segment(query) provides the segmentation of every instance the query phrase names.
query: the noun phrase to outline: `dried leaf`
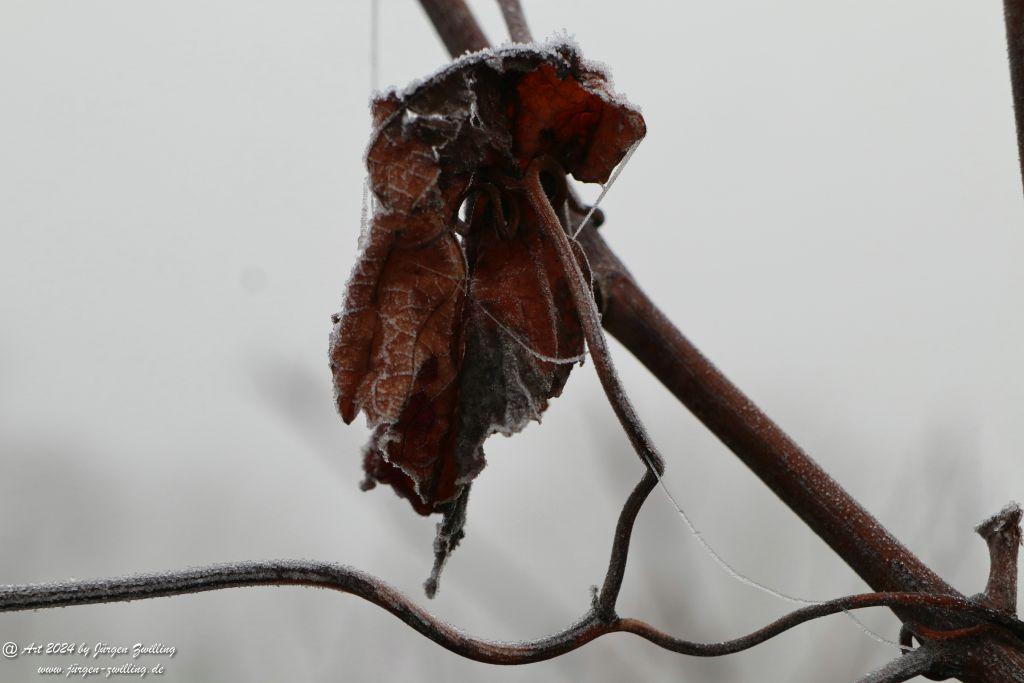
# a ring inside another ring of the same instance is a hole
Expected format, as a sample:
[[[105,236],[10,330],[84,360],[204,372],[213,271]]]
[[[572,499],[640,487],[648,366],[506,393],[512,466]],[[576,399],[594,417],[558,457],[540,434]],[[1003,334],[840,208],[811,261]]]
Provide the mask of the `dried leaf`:
[[[348,286],[344,310],[336,317],[329,352],[339,412],[348,423],[362,410],[374,431],[364,456],[365,486],[388,483],[420,513],[446,512],[445,543],[438,543],[436,572],[460,537],[469,483],[484,468],[483,442],[493,433],[512,435],[543,414],[549,399],[560,394],[574,361],[583,359],[583,335],[557,255],[540,228],[539,214],[517,182],[533,159],[548,156],[581,181],[605,182],[614,167],[645,132],[643,119],[634,108],[612,94],[602,71],[585,63],[571,44],[530,47],[514,46],[467,56],[402,93],[391,92],[374,101],[375,132],[365,156],[376,207]],[[457,216],[464,200],[467,207],[466,225]],[[581,250],[577,257],[587,273]]]

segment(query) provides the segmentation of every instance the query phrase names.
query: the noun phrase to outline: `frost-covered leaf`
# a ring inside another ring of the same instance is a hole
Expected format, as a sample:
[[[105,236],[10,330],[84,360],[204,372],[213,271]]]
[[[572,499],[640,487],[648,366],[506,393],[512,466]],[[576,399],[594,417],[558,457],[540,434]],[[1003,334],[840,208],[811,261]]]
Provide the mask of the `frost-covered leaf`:
[[[581,181],[602,182],[646,130],[640,113],[611,92],[605,73],[583,61],[574,45],[560,43],[533,47],[515,46],[468,55],[404,92],[387,92],[373,103],[375,131],[365,156],[376,210],[361,239],[361,252],[349,283],[343,312],[335,318],[330,354],[339,411],[348,423],[362,410],[374,432],[364,455],[365,486],[388,483],[420,513],[446,512],[445,542],[438,545],[438,567],[459,538],[469,484],[484,466],[483,442],[493,433],[513,434],[541,416],[551,398],[559,395],[573,365],[584,353],[583,336],[562,267],[519,180],[527,166],[537,157],[549,157]],[[465,222],[457,215],[465,201]],[[578,262],[587,270],[582,251]]]

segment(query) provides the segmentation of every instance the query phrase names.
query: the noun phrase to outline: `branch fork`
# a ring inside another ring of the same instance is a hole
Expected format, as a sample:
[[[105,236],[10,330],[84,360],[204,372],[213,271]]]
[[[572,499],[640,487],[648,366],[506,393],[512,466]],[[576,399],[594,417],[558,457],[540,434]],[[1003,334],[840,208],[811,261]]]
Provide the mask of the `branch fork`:
[[[933,680],[943,680],[968,673],[977,666],[978,652],[986,650],[986,639],[995,639],[1014,649],[1020,655],[1024,650],[1024,642],[1012,637],[1008,638],[990,623],[975,623],[958,628],[937,629],[912,621],[906,621],[901,628],[900,643],[905,647],[912,645],[912,638],[922,645],[871,676],[887,673],[890,678],[866,678],[862,681],[898,681],[907,680],[914,675],[923,675]],[[990,571],[985,591],[970,598],[972,603],[1015,617],[1017,606],[1017,570],[1019,549],[1021,545],[1021,507],[1016,503],[1010,503],[998,513],[980,523],[974,530],[987,542],[990,558]]]

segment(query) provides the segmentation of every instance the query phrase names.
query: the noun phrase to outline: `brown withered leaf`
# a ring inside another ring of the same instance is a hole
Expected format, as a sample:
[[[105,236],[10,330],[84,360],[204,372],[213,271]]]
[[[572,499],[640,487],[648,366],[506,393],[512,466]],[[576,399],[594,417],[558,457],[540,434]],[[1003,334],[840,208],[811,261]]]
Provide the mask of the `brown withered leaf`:
[[[517,183],[531,161],[548,156],[581,182],[605,182],[615,166],[646,132],[641,114],[611,92],[605,73],[583,61],[574,45],[563,43],[532,47],[514,46],[465,56],[432,77],[400,93],[389,92],[373,102],[375,129],[366,157],[375,211],[361,238],[361,252],[349,282],[343,312],[336,316],[329,351],[339,412],[348,423],[362,410],[373,432],[364,455],[365,487],[386,482],[421,514],[446,513],[437,538],[435,574],[460,538],[469,484],[484,466],[483,442],[493,433],[512,435],[543,414],[549,399],[560,394],[574,362],[582,359],[585,344],[566,279],[552,245],[540,229],[539,213]],[[586,272],[585,258],[579,250],[576,257]],[[465,222],[457,215],[465,201]]]

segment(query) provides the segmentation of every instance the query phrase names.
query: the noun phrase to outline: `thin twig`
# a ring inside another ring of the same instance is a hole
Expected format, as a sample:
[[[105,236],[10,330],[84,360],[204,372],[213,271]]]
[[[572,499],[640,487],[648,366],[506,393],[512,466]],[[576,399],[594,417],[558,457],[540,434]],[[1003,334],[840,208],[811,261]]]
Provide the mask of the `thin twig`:
[[[0,587],[0,612],[17,611],[100,603],[122,602],[239,587],[296,585],[326,588],[352,594],[380,607],[437,644],[464,657],[489,664],[516,665],[546,660],[576,649],[608,633],[622,632],[635,634],[667,650],[690,656],[714,657],[732,654],[752,647],[807,621],[844,611],[881,606],[934,607],[980,619],[1004,629],[1019,638],[1024,637],[1024,624],[1014,617],[955,596],[885,593],[856,595],[800,609],[746,636],[718,643],[700,643],[674,638],[637,619],[619,619],[606,623],[592,610],[563,631],[537,640],[515,643],[493,641],[472,637],[430,614],[396,589],[377,578],[348,566],[308,561],[278,560],[227,564],[168,572],[115,578]]]
[[[560,169],[549,169],[550,161],[542,158],[534,161],[526,172],[525,187],[534,208],[538,213],[542,230],[551,239],[561,265],[565,272],[573,302],[583,330],[589,352],[606,395],[633,448],[646,466],[660,475],[664,468],[663,461],[636,412],[617,375],[601,325],[601,321],[590,284],[580,268],[570,240],[550,203],[542,185],[540,173],[547,170],[552,170],[558,182],[564,182],[565,175]]]
[[[419,0],[435,29],[450,52],[454,44],[460,46],[452,56],[456,57],[465,52],[474,52],[489,47],[489,42],[464,0]]]
[[[659,631],[644,622],[631,619],[621,619],[616,622],[617,630],[633,633],[642,637],[663,648],[686,655],[712,657],[732,654],[748,649],[800,624],[824,616],[871,607],[900,607],[912,609],[931,608],[950,613],[979,619],[1010,632],[1018,639],[1024,637],[1024,624],[1011,615],[1005,614],[958,596],[950,596],[895,592],[891,593],[869,593],[841,598],[801,608],[746,636],[722,643],[700,644],[678,639]]]
[[[648,469],[627,500],[622,510],[616,527],[608,569],[594,609],[600,617],[606,621],[615,618],[615,608],[625,571],[631,537],[637,515],[651,492],[656,485],[658,480],[654,473]]]
[[[522,6],[519,0],[497,0],[510,35],[511,41],[519,43],[531,43],[533,40],[529,27],[526,21]]]
[[[1024,182],[1024,0],[1004,0],[1004,12],[1011,82],[1015,114],[1019,159],[1021,164],[1022,182]]]
[[[379,73],[380,39],[379,0],[370,0],[370,50],[369,54],[370,68],[370,91],[372,95],[379,90]]]
[[[298,585],[332,589],[357,596],[384,609],[415,630],[438,644],[464,657],[494,664],[523,664],[551,658],[574,649],[607,632],[607,628],[592,617],[586,618],[557,634],[528,643],[517,644],[492,642],[468,636],[425,611],[401,592],[375,577],[348,566],[308,561],[277,560],[227,564],[163,573],[137,575],[129,577],[37,585],[0,587],[0,611],[25,610],[95,603],[118,602],[247,586],[279,586]]]

